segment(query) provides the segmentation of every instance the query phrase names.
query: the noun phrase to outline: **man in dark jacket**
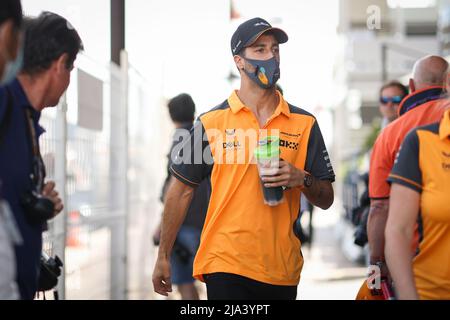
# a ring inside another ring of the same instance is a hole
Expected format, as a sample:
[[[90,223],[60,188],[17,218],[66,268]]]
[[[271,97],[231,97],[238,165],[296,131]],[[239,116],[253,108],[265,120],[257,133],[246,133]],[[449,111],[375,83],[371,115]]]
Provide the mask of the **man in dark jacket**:
[[[51,219],[62,211],[63,205],[53,182],[45,180],[45,170],[39,147],[39,137],[46,131],[39,124],[41,113],[45,108],[56,106],[69,85],[71,72],[78,53],[83,47],[81,40],[77,32],[66,19],[54,13],[44,12],[39,17],[27,20],[25,24],[24,53],[23,67],[16,79],[0,89],[0,122],[6,121],[7,125],[0,148],[0,179],[3,183],[2,194],[10,206],[24,243],[14,246],[17,264],[17,280],[21,298],[25,300],[32,300],[38,288],[39,267],[42,248],[42,232],[46,229],[47,220]]]

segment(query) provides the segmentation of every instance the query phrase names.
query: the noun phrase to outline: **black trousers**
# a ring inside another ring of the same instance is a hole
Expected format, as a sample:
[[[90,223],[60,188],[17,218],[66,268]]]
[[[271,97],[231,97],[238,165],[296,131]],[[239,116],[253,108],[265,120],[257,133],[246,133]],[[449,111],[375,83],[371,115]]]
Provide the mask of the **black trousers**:
[[[227,273],[214,273],[203,276],[206,284],[208,300],[295,300],[297,295],[297,286],[285,286],[273,285],[261,282],[238,275]]]

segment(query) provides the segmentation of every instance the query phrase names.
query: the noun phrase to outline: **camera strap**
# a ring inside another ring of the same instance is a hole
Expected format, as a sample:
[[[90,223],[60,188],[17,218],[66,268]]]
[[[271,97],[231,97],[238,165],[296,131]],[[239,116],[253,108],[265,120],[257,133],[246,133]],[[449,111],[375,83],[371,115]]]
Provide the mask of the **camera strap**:
[[[33,157],[32,170],[33,174],[32,179],[36,188],[35,192],[41,193],[42,189],[44,185],[44,181],[46,173],[45,170],[45,166],[42,159],[38,143],[36,131],[33,121],[31,110],[27,107],[25,110],[25,114],[28,126],[28,131],[29,137],[31,141],[32,153]]]
[[[32,144],[32,150],[33,156],[40,156],[40,152],[39,147],[37,143],[37,136],[35,128],[33,122],[31,112],[29,108],[26,108],[25,111],[29,129],[30,136]]]

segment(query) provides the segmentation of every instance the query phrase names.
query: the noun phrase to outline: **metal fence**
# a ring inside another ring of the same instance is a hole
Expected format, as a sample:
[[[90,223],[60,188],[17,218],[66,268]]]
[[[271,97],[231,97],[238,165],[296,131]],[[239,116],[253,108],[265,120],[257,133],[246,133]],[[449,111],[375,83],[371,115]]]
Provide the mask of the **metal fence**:
[[[71,299],[142,299],[151,298],[151,274],[153,266],[155,249],[151,242],[152,231],[159,218],[161,207],[158,201],[159,191],[164,173],[164,156],[167,132],[167,126],[159,93],[149,90],[151,86],[133,68],[129,67],[126,53],[122,53],[122,68],[115,65],[101,66],[82,55],[77,61],[77,69],[73,72],[71,85],[57,108],[43,113],[41,123],[46,130],[41,139],[41,152],[47,167],[48,179],[54,180],[65,204],[64,212],[51,222],[48,230],[44,235],[44,249],[50,254],[57,254],[64,262],[64,273],[59,282],[58,289],[60,298]],[[76,115],[81,102],[79,75],[81,71],[100,80],[103,87],[103,106],[92,109],[92,117],[99,116],[94,113],[101,109],[101,126],[94,129],[80,125]]]

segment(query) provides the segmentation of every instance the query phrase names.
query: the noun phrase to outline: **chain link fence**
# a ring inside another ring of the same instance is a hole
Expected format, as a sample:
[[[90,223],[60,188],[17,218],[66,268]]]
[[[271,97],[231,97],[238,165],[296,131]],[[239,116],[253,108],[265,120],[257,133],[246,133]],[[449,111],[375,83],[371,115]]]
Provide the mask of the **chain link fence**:
[[[63,299],[147,299],[152,298],[151,274],[153,267],[155,251],[151,239],[153,228],[159,220],[161,205],[159,201],[159,191],[165,172],[165,156],[168,132],[167,119],[159,92],[150,90],[152,84],[146,81],[128,64],[127,55],[123,52],[121,69],[115,65],[102,66],[83,56],[79,57],[68,91],[57,108],[44,111],[41,122],[46,131],[40,140],[42,154],[47,170],[47,179],[55,181],[65,205],[64,211],[49,224],[49,229],[44,235],[44,249],[48,254],[57,255],[64,261],[64,272],[58,284],[59,297]],[[92,100],[100,96],[100,103],[84,106],[82,102],[91,100],[89,84],[86,79],[93,79],[99,83],[101,92],[92,92]]]

